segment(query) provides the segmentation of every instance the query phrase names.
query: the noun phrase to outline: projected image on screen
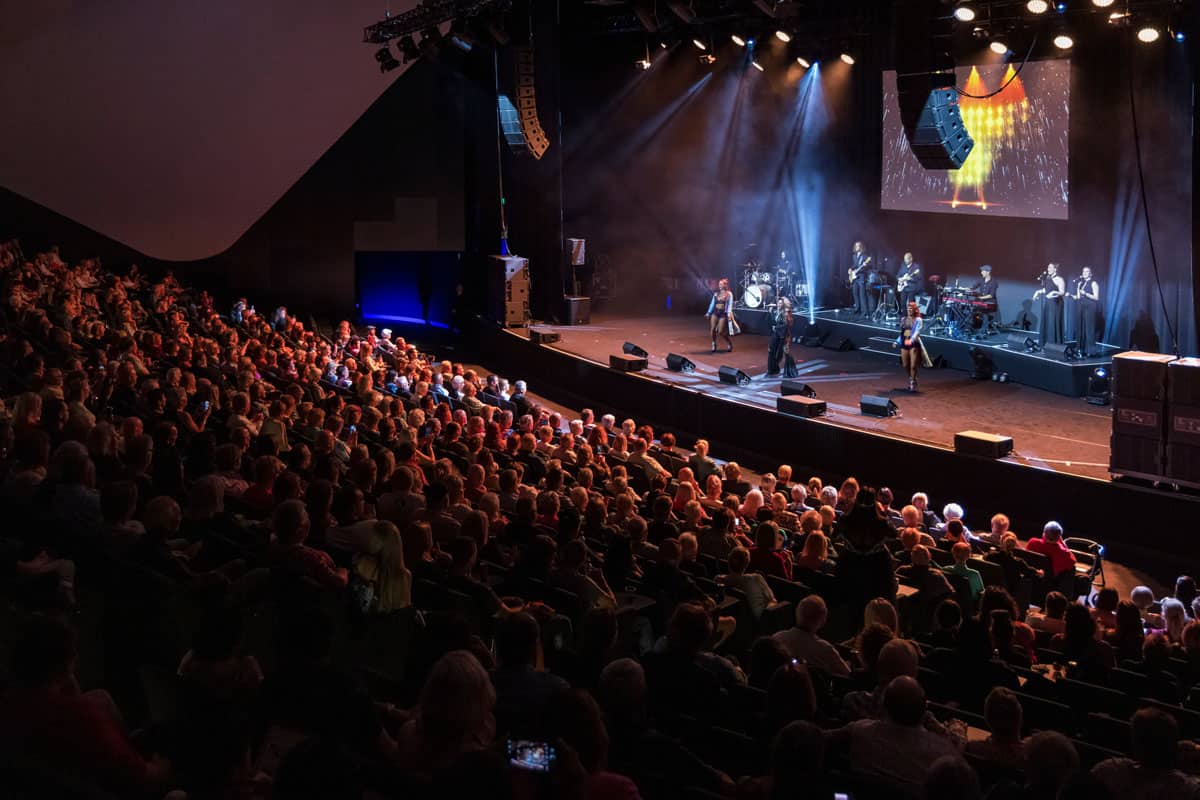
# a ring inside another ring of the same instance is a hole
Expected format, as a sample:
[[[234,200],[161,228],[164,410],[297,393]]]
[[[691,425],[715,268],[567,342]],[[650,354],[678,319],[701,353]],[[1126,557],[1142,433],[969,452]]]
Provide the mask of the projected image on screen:
[[[883,148],[881,205],[883,209],[1060,219],[1068,219],[1068,154],[1070,71],[1067,59],[1027,63],[1018,75],[1010,63],[957,68],[959,99],[964,125],[976,144],[960,170],[925,170],[911,152],[902,125],[898,106],[895,71],[886,71],[883,77]]]

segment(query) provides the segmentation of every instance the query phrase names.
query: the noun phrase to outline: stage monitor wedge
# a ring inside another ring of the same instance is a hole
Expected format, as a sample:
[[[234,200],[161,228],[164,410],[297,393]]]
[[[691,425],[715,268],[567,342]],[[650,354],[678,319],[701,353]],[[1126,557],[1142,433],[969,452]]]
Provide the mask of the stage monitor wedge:
[[[668,369],[675,372],[689,373],[694,373],[695,369],[695,364],[685,356],[673,353],[669,353],[666,357],[666,361]]]
[[[723,383],[745,386],[751,382],[751,378],[743,371],[735,367],[721,365],[718,370],[720,381]]]
[[[895,402],[886,397],[867,395],[860,396],[860,410],[863,415],[879,417],[890,417],[895,416],[899,413],[899,409]]]
[[[785,379],[781,381],[780,391],[781,395],[799,395],[811,398],[817,398],[817,391],[809,384],[797,379]]]
[[[812,418],[825,415],[827,411],[827,402],[803,395],[784,395],[777,397],[777,410],[788,415],[804,418]]]
[[[561,338],[560,332],[535,328],[531,327],[529,330],[529,337],[531,342],[535,344],[549,344],[559,342]]]
[[[610,368],[624,372],[635,372],[644,370],[648,367],[648,362],[646,358],[628,354],[612,354],[610,357]]]
[[[956,453],[986,458],[998,459],[1009,455],[1013,449],[1013,437],[987,433],[973,430],[955,432],[954,439],[954,448]]]
[[[623,352],[627,355],[631,355],[643,358],[647,358],[649,354],[646,350],[631,342],[626,341],[623,345]]]

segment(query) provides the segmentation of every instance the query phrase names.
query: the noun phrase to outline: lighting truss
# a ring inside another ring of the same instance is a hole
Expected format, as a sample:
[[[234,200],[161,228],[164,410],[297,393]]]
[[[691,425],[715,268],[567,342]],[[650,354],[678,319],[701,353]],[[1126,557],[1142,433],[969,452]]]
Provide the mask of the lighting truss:
[[[363,39],[364,43],[385,44],[394,39],[432,28],[455,19],[475,16],[495,7],[505,8],[510,5],[510,0],[428,0],[410,10],[384,19],[363,28]]]

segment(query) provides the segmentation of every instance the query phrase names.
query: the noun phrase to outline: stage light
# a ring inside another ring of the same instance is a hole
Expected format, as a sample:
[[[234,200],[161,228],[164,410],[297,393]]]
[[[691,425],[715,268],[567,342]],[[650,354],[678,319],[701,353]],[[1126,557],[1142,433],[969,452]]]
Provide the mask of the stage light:
[[[718,58],[710,53],[706,53],[700,56],[700,61],[705,64],[710,65],[715,63]]]
[[[1104,367],[1096,367],[1089,377],[1086,395],[1086,399],[1089,404],[1100,405],[1108,405],[1111,400],[1111,382],[1109,371]]]
[[[844,63],[848,65],[854,65],[855,61],[854,57],[848,53],[842,53],[840,56],[840,60]]]
[[[1160,37],[1160,32],[1156,27],[1150,26],[1146,26],[1137,31],[1137,36],[1138,40],[1144,43],[1152,43],[1157,41]]]
[[[667,42],[665,41],[660,41],[660,48],[663,49],[667,49],[669,46]]]
[[[1008,46],[1003,41],[995,40],[989,46],[991,51],[999,55],[1006,55],[1009,51]]]
[[[707,50],[707,45],[703,41],[698,38],[694,38],[692,41],[693,45],[699,50],[703,51]]]
[[[375,59],[379,64],[380,72],[388,72],[402,66],[392,53],[389,47],[385,47],[379,49],[375,54]]]
[[[755,60],[751,60],[751,65],[756,69],[761,72],[765,71],[764,70],[763,66]]]
[[[955,9],[953,13],[955,18],[961,22],[972,22],[976,17],[976,11],[970,3],[964,2],[960,2]]]
[[[1072,48],[1074,44],[1073,38],[1067,34],[1063,33],[1055,36],[1053,42],[1056,47],[1061,50],[1066,50]]]
[[[776,38],[782,42],[786,43],[790,42],[792,38],[790,34],[783,30],[777,30],[775,33]]]
[[[652,64],[648,58],[644,58],[644,59],[637,61],[636,64],[639,68],[643,70],[648,70]]]
[[[1057,12],[1062,13],[1066,12],[1067,6],[1065,2],[1058,2],[1055,7]]]
[[[1026,9],[1033,14],[1042,14],[1049,10],[1049,2],[1046,0],[1029,0],[1026,4]]]
[[[1109,14],[1108,21],[1111,24],[1125,24],[1130,16],[1129,12],[1114,11]]]
[[[1093,5],[1099,8],[1107,8],[1113,4],[1114,0],[1092,0]]]
[[[399,39],[397,47],[402,52],[404,64],[414,60],[420,57],[420,50],[416,44],[412,35],[408,35]]]
[[[746,40],[734,33],[731,37],[733,43],[740,47],[746,47]]]
[[[796,62],[802,67],[806,69],[810,67],[811,65],[809,61],[803,57],[797,57]]]
[[[1176,30],[1173,34],[1173,39],[1177,42],[1181,43],[1185,41],[1185,33],[1181,30]]]
[[[994,364],[990,356],[977,346],[971,346],[967,352],[973,363],[973,373],[971,377],[976,380],[991,380],[996,371]]]

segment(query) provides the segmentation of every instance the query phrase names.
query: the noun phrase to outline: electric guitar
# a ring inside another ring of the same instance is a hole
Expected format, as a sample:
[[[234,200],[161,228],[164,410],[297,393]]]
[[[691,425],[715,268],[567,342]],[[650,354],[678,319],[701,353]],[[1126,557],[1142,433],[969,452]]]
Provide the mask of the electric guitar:
[[[919,272],[914,272],[901,275],[897,280],[897,292],[902,292],[912,283],[918,278]]]
[[[858,268],[848,268],[848,276],[847,283],[852,284],[858,276],[870,263],[872,259],[872,256],[867,256]]]

